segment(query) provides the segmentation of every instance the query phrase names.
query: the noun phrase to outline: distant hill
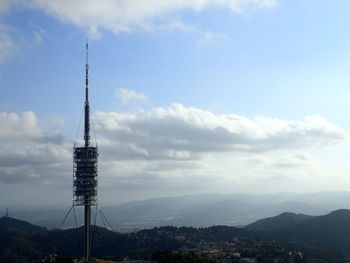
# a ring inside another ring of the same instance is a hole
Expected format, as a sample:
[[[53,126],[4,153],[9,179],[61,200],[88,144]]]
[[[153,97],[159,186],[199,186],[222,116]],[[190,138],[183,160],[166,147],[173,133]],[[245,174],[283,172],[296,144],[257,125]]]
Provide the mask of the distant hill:
[[[169,225],[178,226],[205,227],[215,225],[224,225],[239,226],[246,225],[267,217],[273,217],[285,212],[289,212],[298,214],[317,215],[325,214],[338,209],[350,209],[350,192],[319,192],[321,193],[301,194],[284,193],[253,195],[255,194],[203,194],[173,197],[158,198],[139,201],[135,201],[113,206],[103,207],[103,210],[110,222],[116,229],[125,230],[143,229]],[[20,211],[11,211],[11,215],[37,225],[53,228],[57,226],[65,213],[67,209],[56,210],[52,209],[47,209]],[[74,218],[70,216],[67,220],[66,227],[74,227]],[[83,209],[76,209],[78,219],[82,219]]]
[[[278,216],[261,220],[247,226],[245,229],[253,231],[256,233],[260,233],[262,237],[283,240],[299,242],[310,245],[314,245],[319,247],[335,249],[340,249],[350,251],[350,210],[341,209],[322,216],[314,216],[314,217],[289,213],[285,213]]]
[[[299,224],[314,218],[314,216],[310,216],[302,214],[298,214],[287,212],[286,212],[277,216],[259,220],[245,227],[245,229],[247,229],[253,231],[271,232],[272,231],[291,229],[292,228]]]
[[[48,232],[46,229],[14,218],[8,217],[2,217],[0,220],[0,262],[25,262],[29,260],[27,259],[39,258],[41,254],[42,248],[42,244],[45,244],[45,239],[41,239],[42,233]]]
[[[103,207],[103,211],[114,228],[127,231],[138,229],[144,229],[167,225],[178,226],[205,227],[215,225],[221,225],[240,226],[250,224],[260,219],[276,216],[284,212],[289,212],[298,214],[317,215],[322,215],[338,209],[350,209],[350,192],[319,192],[321,193],[302,194],[282,193],[253,195],[255,194],[202,194],[173,197],[156,198],[140,201],[134,201],[119,205]],[[11,215],[15,217],[32,223],[50,228],[55,228],[67,211],[69,207],[63,209],[52,209],[45,208],[34,210],[11,210]],[[74,217],[67,218],[66,227],[74,227]],[[83,210],[78,208],[76,211],[78,220],[83,218]]]
[[[0,233],[5,231],[18,230],[25,231],[38,232],[46,230],[46,228],[34,225],[25,221],[5,216],[0,218]]]
[[[167,198],[159,198],[133,202],[111,207],[104,208],[105,213],[113,225],[119,228],[151,228],[155,226],[165,225],[182,226],[203,227],[224,224],[222,225],[240,226],[249,224],[263,218],[276,216],[284,212],[290,212],[300,214],[321,215],[340,208],[350,208],[350,192],[324,192],[326,193],[304,194],[295,194],[285,193],[254,195],[255,194],[206,194]],[[323,200],[330,199],[324,204],[317,201],[317,198]],[[343,199],[348,200],[348,205]]]
[[[95,257],[110,260],[121,260],[125,258],[134,259],[149,259],[154,251],[176,250],[189,244],[185,240],[175,238],[178,236],[182,237],[186,235],[190,237],[196,243],[202,240],[230,240],[235,237],[241,237],[250,236],[252,235],[243,229],[223,226],[213,227],[204,229],[165,227],[139,231],[140,232],[129,234],[124,234],[118,233],[99,227],[92,226],[92,253]],[[83,247],[83,227],[76,229],[68,229],[59,231],[53,230],[49,230],[12,218],[2,218],[0,221],[0,227],[1,231],[0,238],[0,262],[30,262],[34,261],[38,262],[49,255],[50,250],[54,247],[59,256],[65,256],[78,257],[82,255]]]
[[[338,210],[326,215],[317,217],[314,218],[296,226],[288,232],[284,233],[289,236],[291,233],[295,241],[300,241],[305,243],[327,248],[342,249],[350,250],[350,210],[346,210]]]
[[[168,226],[155,228],[127,234],[116,233],[100,227],[93,227],[92,234],[93,243],[92,254],[98,258],[110,260],[135,259],[149,259],[155,251],[171,251],[185,249],[191,251],[214,249],[218,246],[227,247],[240,247],[241,252],[253,257],[256,252],[265,259],[268,254],[275,255],[288,254],[290,250],[294,253],[301,251],[310,258],[317,258],[323,260],[311,262],[347,262],[343,252],[328,251],[328,248],[344,249],[350,254],[350,227],[349,229],[350,210],[339,210],[324,216],[312,217],[287,213],[271,218],[257,222],[245,228],[241,228],[226,226],[215,226],[203,228],[179,227]],[[59,256],[67,256],[78,257],[82,254],[83,236],[83,227],[58,231],[45,229],[13,218],[1,218],[0,223],[0,262],[38,262],[48,254],[51,248],[55,248]],[[299,243],[321,246],[326,249],[313,248]],[[270,239],[283,240],[283,242],[277,242]],[[270,260],[261,262],[273,262]]]

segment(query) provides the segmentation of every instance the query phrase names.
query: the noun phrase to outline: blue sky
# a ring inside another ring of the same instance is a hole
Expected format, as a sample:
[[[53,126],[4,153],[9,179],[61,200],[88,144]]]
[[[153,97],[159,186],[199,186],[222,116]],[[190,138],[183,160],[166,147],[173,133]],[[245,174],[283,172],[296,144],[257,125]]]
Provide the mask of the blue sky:
[[[19,205],[37,200],[30,192],[50,193],[54,196],[41,204],[55,202],[71,191],[71,149],[83,105],[85,44],[87,37],[90,45],[91,97],[97,136],[101,149],[101,199],[112,204],[114,199],[122,201],[160,196],[210,192],[272,192],[289,191],[302,192],[336,190],[347,190],[349,169],[346,158],[348,154],[350,84],[349,1],[303,0],[197,0],[138,1],[112,0],[97,1],[34,0],[18,1],[0,0],[0,116],[5,127],[0,134],[3,152],[0,156],[0,188],[3,194],[16,196],[9,204]],[[23,165],[14,164],[13,160],[21,160]]]

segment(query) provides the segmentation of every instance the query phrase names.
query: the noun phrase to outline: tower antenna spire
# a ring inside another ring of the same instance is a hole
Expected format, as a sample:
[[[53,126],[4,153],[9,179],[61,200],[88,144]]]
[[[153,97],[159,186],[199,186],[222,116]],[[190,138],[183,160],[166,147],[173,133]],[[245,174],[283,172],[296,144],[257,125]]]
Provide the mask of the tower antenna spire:
[[[85,147],[88,147],[90,144],[90,115],[89,96],[89,73],[88,54],[88,39],[86,42],[86,63],[85,70],[86,68],[85,83],[85,116],[84,135]]]
[[[88,38],[86,41],[86,64],[88,64]]]

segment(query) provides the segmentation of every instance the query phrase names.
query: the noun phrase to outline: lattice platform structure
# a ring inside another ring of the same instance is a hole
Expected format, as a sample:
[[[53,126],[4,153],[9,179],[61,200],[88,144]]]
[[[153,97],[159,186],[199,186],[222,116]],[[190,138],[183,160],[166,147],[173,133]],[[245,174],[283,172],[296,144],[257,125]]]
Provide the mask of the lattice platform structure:
[[[74,205],[78,206],[87,205],[97,205],[98,170],[98,147],[89,146],[87,147],[74,147],[73,159],[73,192],[74,194],[73,199]]]

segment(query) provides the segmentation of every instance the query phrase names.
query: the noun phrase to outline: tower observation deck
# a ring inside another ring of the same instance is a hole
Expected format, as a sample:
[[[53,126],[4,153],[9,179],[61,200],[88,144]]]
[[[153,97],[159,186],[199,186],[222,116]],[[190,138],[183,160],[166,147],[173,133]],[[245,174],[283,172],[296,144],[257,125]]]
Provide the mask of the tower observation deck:
[[[89,261],[91,254],[91,206],[97,205],[98,168],[98,149],[97,145],[93,145],[90,140],[90,116],[89,93],[89,75],[88,52],[88,43],[86,43],[86,60],[85,91],[84,120],[84,146],[78,147],[74,144],[73,155],[73,206],[84,206],[84,260],[85,262]]]

